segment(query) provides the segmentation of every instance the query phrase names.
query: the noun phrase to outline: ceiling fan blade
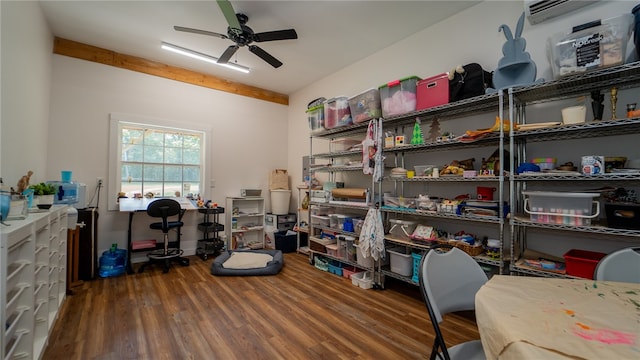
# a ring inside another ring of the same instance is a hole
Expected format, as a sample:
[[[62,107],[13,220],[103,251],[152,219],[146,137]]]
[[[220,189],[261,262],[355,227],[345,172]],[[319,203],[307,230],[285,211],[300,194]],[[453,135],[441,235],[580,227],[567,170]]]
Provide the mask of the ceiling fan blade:
[[[255,33],[253,37],[255,42],[260,42],[280,40],[294,39],[298,38],[296,31],[293,29],[288,29],[284,30],[272,31],[267,32]]]
[[[220,8],[230,28],[235,30],[240,33],[242,32],[242,29],[235,12],[231,4],[228,0],[217,0],[218,5]]]
[[[209,31],[202,30],[184,27],[178,26],[174,26],[174,30],[179,31],[193,33],[211,36],[220,38],[225,39],[229,39],[226,35]]]
[[[216,62],[219,64],[226,64],[239,48],[239,46],[237,45],[230,45],[225,51]]]
[[[254,45],[250,45],[249,48],[250,51],[258,56],[275,68],[279,68],[282,64],[279,60],[274,57],[259,47]]]

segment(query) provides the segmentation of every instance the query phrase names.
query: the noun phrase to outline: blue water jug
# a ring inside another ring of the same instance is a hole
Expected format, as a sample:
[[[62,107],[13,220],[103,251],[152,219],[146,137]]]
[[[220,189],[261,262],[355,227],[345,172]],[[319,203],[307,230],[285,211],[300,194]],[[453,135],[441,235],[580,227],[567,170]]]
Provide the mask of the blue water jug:
[[[123,249],[118,249],[116,244],[113,244],[110,250],[103,252],[99,260],[99,276],[104,278],[111,277],[119,276],[125,273],[125,268],[127,250]]]

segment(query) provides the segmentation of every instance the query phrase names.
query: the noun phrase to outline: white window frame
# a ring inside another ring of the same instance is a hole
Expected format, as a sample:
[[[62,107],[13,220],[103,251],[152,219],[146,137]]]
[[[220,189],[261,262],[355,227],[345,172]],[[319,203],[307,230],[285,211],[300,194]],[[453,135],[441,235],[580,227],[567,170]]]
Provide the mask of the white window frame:
[[[156,128],[162,130],[180,130],[188,132],[193,132],[202,133],[201,159],[200,170],[200,195],[204,198],[208,198],[207,189],[211,179],[208,154],[211,154],[210,148],[211,128],[200,124],[187,123],[179,121],[153,118],[137,115],[118,113],[111,113],[109,119],[110,123],[109,142],[109,180],[107,186],[107,210],[118,210],[117,197],[120,188],[121,174],[121,163],[122,155],[121,132],[122,128],[127,125],[141,126],[151,128]]]

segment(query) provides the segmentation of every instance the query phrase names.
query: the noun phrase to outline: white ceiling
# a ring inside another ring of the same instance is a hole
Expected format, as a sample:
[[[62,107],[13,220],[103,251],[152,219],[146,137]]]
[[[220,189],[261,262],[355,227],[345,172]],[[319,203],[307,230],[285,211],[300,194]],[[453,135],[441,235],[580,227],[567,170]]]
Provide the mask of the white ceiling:
[[[220,56],[233,41],[203,35],[174,31],[174,25],[200,29],[225,34],[228,26],[215,1],[175,1],[41,1],[43,12],[55,36],[208,74],[229,80],[285,94],[289,94],[376,52],[400,40],[479,2],[475,1],[363,1],[273,1],[269,0],[251,1],[231,0],[235,11],[250,16],[247,25],[257,32],[295,28],[299,39],[255,43],[285,64],[275,69],[244,47],[239,49],[232,60],[251,68],[251,74],[245,74],[162,50],[159,45],[164,41],[216,57]]]

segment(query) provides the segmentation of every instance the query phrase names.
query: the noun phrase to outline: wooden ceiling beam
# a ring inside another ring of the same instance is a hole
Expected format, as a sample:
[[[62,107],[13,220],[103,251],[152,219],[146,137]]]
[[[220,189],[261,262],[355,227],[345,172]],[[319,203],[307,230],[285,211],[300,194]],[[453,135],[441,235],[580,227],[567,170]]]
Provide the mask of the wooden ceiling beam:
[[[257,99],[285,105],[289,105],[289,99],[287,95],[260,88],[231,81],[194,71],[157,62],[134,56],[118,53],[114,51],[66,39],[55,37],[54,42],[53,53],[102,64],[138,72],[195,85]]]

